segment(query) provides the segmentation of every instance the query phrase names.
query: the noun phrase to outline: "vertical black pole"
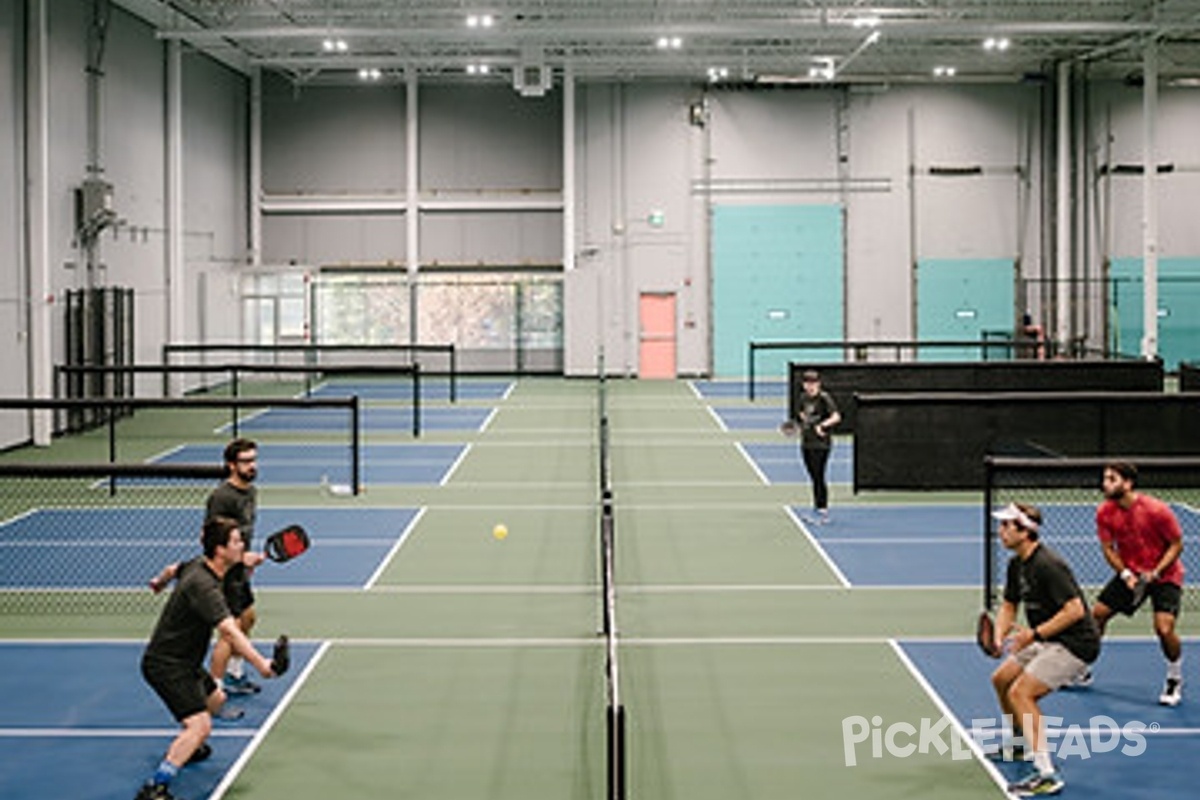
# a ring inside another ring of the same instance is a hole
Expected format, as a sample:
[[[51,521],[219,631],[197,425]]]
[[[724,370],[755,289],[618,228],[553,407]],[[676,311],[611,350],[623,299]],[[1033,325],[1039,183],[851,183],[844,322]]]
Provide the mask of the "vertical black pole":
[[[457,399],[457,374],[456,351],[456,345],[450,343],[449,348],[450,393],[450,400],[453,404]]]
[[[351,395],[351,405],[352,438],[351,445],[351,482],[353,494],[357,496],[360,492],[360,412],[358,395]]]

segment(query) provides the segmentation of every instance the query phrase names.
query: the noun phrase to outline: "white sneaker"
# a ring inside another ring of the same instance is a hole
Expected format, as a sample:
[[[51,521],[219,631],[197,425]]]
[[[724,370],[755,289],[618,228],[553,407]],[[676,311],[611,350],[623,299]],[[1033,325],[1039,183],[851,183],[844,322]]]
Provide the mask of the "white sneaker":
[[[1159,703],[1166,706],[1175,707],[1182,701],[1182,680],[1173,678],[1167,678],[1164,687],[1163,691],[1159,699]]]
[[[1094,676],[1090,669],[1086,669],[1077,674],[1070,684],[1072,687],[1085,688],[1092,686],[1094,680]]]

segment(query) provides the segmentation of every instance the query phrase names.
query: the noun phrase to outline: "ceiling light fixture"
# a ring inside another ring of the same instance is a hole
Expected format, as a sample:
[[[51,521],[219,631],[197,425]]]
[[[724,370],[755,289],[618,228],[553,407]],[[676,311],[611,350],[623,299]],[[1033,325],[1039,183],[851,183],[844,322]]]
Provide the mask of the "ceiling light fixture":
[[[683,41],[681,37],[677,36],[670,37],[662,36],[656,40],[656,47],[659,49],[670,49],[677,50],[682,47]]]
[[[935,66],[933,69],[933,75],[936,77],[954,77],[957,72],[956,67],[952,66]]]
[[[322,43],[322,49],[326,52],[348,52],[348,43],[342,39],[337,39],[327,38]]]
[[[494,17],[490,14],[471,14],[466,17],[466,25],[471,28],[489,28],[493,26],[494,22]]]
[[[1003,52],[1009,49],[1010,41],[1007,37],[989,37],[983,41],[983,49],[994,52]]]
[[[715,83],[721,80],[727,79],[729,76],[729,69],[726,67],[710,67],[707,72],[709,81]]]
[[[382,71],[378,68],[360,68],[358,71],[358,76],[360,80],[367,81],[379,81],[382,77]]]

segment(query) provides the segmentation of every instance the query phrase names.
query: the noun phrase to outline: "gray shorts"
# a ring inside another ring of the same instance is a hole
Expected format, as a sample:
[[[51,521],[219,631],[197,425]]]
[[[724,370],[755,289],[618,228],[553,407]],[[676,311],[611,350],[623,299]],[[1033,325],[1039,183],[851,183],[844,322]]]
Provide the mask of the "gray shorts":
[[[1044,684],[1052,691],[1060,688],[1073,682],[1075,678],[1087,668],[1088,664],[1059,642],[1034,642],[1011,656],[1026,672]]]

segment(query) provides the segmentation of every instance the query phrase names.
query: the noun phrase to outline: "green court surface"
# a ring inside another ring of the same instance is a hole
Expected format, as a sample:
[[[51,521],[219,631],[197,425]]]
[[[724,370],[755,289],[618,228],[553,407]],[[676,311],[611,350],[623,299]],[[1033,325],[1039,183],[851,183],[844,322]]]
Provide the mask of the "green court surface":
[[[370,589],[259,589],[259,633],[283,632],[324,646],[271,727],[218,791],[225,797],[261,800],[327,800],[334,797],[597,800],[605,794],[604,663],[598,557],[597,388],[591,380],[522,379],[483,432],[437,432],[428,439],[470,445],[445,485],[369,486],[361,497],[325,497],[314,487],[263,487],[261,506],[306,504],[350,508],[387,506],[424,510]],[[615,504],[620,672],[628,722],[628,797],[634,800],[793,800],[800,797],[905,798],[1003,798],[983,763],[936,752],[872,759],[862,746],[855,766],[846,765],[842,720],[857,715],[913,722],[943,715],[891,641],[898,638],[969,639],[981,591],[965,587],[845,588],[786,507],[808,504],[807,486],[764,485],[735,445],[770,435],[723,432],[686,382],[607,382]],[[106,615],[0,615],[3,638],[145,638],[155,620],[151,609]],[[97,445],[64,440],[39,457],[77,458]],[[832,507],[904,498],[857,496],[838,486]],[[978,496],[909,498],[979,503]],[[501,542],[490,533],[502,521],[511,533]],[[156,438],[135,455],[149,456],[163,444]]]

